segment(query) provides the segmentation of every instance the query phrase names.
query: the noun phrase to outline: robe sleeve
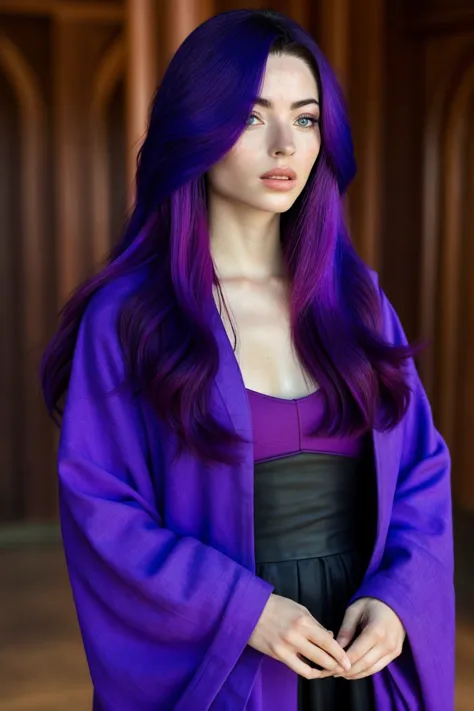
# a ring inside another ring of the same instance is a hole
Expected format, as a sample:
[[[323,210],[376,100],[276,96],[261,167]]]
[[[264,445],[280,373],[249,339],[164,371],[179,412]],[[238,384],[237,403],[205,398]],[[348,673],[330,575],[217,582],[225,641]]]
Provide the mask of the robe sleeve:
[[[388,533],[381,563],[375,571],[365,577],[349,604],[362,597],[373,597],[382,600],[397,613],[407,633],[402,654],[372,678],[380,707],[398,711],[454,711],[455,602],[450,457],[446,444],[434,424],[430,405],[413,360],[409,359],[408,372],[412,393],[410,405],[401,424],[402,451]],[[385,295],[381,291],[386,338],[393,343],[406,345],[407,339],[397,314]]]
[[[178,708],[191,711],[191,706],[182,699],[204,674],[212,674],[215,696],[244,651],[257,652],[246,645],[273,589],[269,584],[220,551],[192,537],[179,537],[164,526],[150,468],[150,449],[144,423],[143,406],[123,382],[125,369],[115,327],[116,303],[96,296],[90,303],[81,321],[63,419],[58,458],[60,519],[63,543],[75,606],[94,689],[94,709],[98,711],[160,711]]]

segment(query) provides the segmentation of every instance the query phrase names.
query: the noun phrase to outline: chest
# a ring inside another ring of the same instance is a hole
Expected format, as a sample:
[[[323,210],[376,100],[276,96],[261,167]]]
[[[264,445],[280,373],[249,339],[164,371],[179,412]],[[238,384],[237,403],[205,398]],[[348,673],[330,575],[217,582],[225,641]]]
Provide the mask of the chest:
[[[225,330],[233,348],[246,387],[275,397],[286,398],[299,398],[314,392],[318,387],[312,380],[296,352],[292,338],[291,329],[288,286],[281,282],[275,282],[263,286],[254,284],[229,282],[222,285],[222,291],[225,302],[225,306],[219,293],[215,289],[214,296]]]

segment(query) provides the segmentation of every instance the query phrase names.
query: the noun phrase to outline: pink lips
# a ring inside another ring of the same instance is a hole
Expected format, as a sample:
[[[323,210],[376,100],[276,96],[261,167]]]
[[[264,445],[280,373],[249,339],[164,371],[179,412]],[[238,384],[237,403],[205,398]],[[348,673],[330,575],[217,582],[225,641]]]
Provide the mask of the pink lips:
[[[269,179],[274,178],[280,176],[285,176],[292,180],[296,180],[296,173],[292,169],[288,168],[274,168],[261,176],[262,179]]]
[[[291,168],[274,168],[260,177],[264,185],[269,189],[283,192],[292,191],[297,184],[296,179],[296,174]]]

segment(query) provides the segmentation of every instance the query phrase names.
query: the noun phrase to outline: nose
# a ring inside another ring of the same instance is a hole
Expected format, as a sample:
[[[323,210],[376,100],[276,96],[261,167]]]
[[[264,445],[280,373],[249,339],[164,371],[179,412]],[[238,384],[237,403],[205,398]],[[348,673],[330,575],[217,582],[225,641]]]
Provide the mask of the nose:
[[[286,130],[284,128],[275,132],[273,140],[270,145],[270,150],[269,152],[271,156],[284,155],[291,155],[294,153],[295,149],[293,138],[291,134],[291,130]]]
[[[277,147],[272,150],[271,153],[272,156],[285,155],[293,155],[294,151],[294,147],[293,144],[286,144],[279,147]]]

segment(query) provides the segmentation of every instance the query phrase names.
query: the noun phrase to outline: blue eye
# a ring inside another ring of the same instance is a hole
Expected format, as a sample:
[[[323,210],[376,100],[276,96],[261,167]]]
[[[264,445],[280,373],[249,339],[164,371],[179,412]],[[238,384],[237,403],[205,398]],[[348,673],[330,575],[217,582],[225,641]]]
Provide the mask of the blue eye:
[[[305,120],[310,122],[309,127],[308,125],[300,126],[303,128],[308,128],[313,126],[319,123],[319,119],[311,115],[307,115],[305,116],[301,116],[296,120],[299,121]],[[250,114],[247,121],[247,125],[254,125],[249,123],[250,119],[253,118],[259,118],[254,113]]]
[[[313,116],[309,115],[307,116],[303,116],[299,117],[298,121],[302,120],[306,120],[311,122],[311,124],[309,125],[313,126],[319,123],[319,119],[318,119]],[[303,126],[306,127],[308,126]]]

